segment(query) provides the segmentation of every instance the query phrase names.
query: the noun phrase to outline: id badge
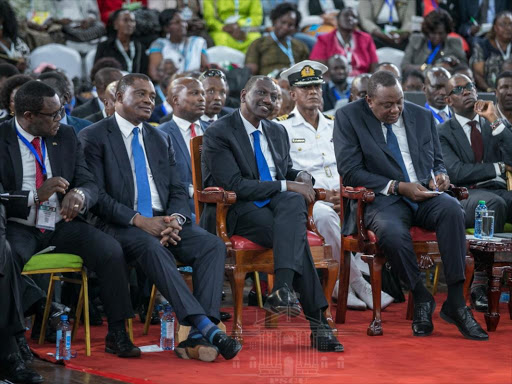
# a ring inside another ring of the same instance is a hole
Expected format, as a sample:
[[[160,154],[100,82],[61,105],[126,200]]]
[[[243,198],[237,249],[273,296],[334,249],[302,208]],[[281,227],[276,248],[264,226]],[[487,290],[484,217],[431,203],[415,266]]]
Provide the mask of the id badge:
[[[331,178],[333,177],[332,175],[332,171],[331,173],[330,167],[326,167],[328,166],[324,167],[325,172],[327,177]]]
[[[48,230],[55,230],[57,204],[52,202],[48,201],[40,204],[36,212],[36,228]]]
[[[390,34],[390,33],[395,31],[399,29],[396,26],[387,24],[385,25],[384,26],[384,33],[386,34]]]

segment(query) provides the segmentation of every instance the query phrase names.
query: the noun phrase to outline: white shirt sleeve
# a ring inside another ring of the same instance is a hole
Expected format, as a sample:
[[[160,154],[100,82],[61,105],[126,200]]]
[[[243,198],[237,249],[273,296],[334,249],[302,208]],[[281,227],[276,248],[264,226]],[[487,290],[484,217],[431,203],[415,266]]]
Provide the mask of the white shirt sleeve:
[[[384,189],[380,191],[380,193],[386,196],[389,196],[389,193],[388,192],[390,187],[393,180],[390,180],[387,184],[385,188]]]

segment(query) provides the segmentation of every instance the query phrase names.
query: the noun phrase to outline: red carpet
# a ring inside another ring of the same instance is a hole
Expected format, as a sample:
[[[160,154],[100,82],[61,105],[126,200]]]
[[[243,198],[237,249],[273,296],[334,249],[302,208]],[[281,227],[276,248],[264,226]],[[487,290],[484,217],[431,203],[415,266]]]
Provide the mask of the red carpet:
[[[438,313],[445,295],[436,295],[438,307],[434,316],[435,331],[432,336],[424,338],[412,337],[410,321],[405,320],[405,304],[394,304],[383,312],[384,337],[366,337],[366,329],[371,317],[371,311],[359,312],[349,310],[346,324],[338,326],[341,341],[345,347],[345,353],[318,353],[309,347],[309,326],[303,318],[296,319],[289,323],[282,319],[277,329],[267,329],[263,327],[264,312],[253,307],[244,309],[245,335],[244,349],[234,360],[226,361],[219,357],[215,363],[206,363],[190,360],[182,360],[170,352],[146,353],[139,359],[121,359],[103,352],[106,327],[92,327],[92,357],[85,357],[85,347],[82,327],[73,346],[78,353],[77,357],[71,360],[67,367],[131,383],[298,383],[399,383],[410,384],[431,383],[464,384],[475,383],[512,384],[512,325],[506,305],[499,307],[502,315],[497,332],[491,333],[489,342],[477,342],[463,339],[456,328],[441,320]],[[137,319],[134,323],[135,343],[139,346],[157,344],[159,340],[159,326],[152,326],[148,336],[142,336],[142,325]],[[42,358],[50,359],[45,354],[54,351],[53,345],[47,344],[43,346],[31,345]],[[483,313],[476,313],[477,320],[484,325]],[[233,324],[227,321],[228,330]]]

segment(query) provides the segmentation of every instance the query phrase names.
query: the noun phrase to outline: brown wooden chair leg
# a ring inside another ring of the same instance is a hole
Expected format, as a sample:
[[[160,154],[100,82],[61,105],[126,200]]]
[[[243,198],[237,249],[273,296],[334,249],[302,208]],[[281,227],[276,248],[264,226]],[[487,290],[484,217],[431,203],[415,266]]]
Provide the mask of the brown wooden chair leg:
[[[413,320],[413,317],[414,305],[412,291],[409,291],[408,297],[407,310],[406,316],[406,320]]]
[[[147,310],[145,322],[144,326],[143,335],[147,335],[149,330],[150,323],[155,303],[156,296],[156,292],[157,290],[156,285],[153,284],[152,288],[149,302]]]
[[[466,255],[465,262],[465,280],[463,288],[463,292],[466,301],[467,303],[470,297],[470,289],[471,281],[473,280],[474,268],[474,259],[472,255]]]
[[[367,335],[372,336],[378,336],[383,335],[381,316],[381,300],[382,278],[382,267],[385,261],[384,257],[380,257],[377,255],[372,256],[367,255],[363,255],[362,259],[369,265],[373,302],[373,319],[367,330]]]
[[[337,329],[333,320],[332,314],[330,309],[332,304],[332,294],[338,275],[338,263],[330,262],[327,269],[324,273],[323,285],[324,290],[324,294],[328,303],[328,306],[324,313],[325,316],[329,325],[333,330],[333,332],[337,333]]]
[[[432,295],[434,295],[437,293],[439,276],[440,266],[441,263],[436,263],[435,268],[433,284],[432,291]]]
[[[91,335],[90,329],[89,306],[88,283],[88,279],[87,272],[82,268],[82,278],[83,294],[84,302],[83,300],[84,312],[85,338],[86,346],[86,356],[91,356],[91,340],[90,342]]]
[[[50,276],[49,288],[48,289],[46,302],[45,307],[40,333],[38,344],[41,345],[44,343],[46,333],[46,329],[49,315],[53,296],[55,280],[52,278],[54,277],[53,272]]]
[[[243,290],[245,282],[245,278],[246,272],[235,266],[232,266],[226,270],[231,286],[234,305],[233,327],[232,332],[232,337],[236,339],[241,343],[243,343],[242,328],[242,319],[243,297]]]
[[[254,283],[256,290],[257,299],[258,305],[260,308],[263,308],[263,304],[261,287],[259,275],[259,272],[255,271],[254,274]]]
[[[341,254],[339,270],[339,284],[337,304],[336,317],[336,323],[341,324],[345,323],[346,318],[347,306],[349,283],[350,265],[351,261],[351,252],[345,251],[342,250]]]

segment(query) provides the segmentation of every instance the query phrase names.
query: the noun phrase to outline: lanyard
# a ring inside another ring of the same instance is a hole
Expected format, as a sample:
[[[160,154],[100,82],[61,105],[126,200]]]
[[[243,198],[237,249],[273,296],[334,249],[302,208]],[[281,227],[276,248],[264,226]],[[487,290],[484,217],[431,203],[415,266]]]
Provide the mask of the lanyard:
[[[342,97],[336,88],[336,86],[333,86],[332,88],[334,96],[335,96],[336,100],[339,100],[343,98],[349,99],[350,97],[350,89],[349,89],[345,92],[344,97]]]
[[[133,59],[135,55],[135,47],[133,41],[130,41],[129,47],[130,51],[130,56],[128,56],[128,55],[121,43],[117,38],[116,40],[116,45],[118,49],[122,55],[127,65],[127,70],[130,74],[131,73],[133,68]]]
[[[167,99],[166,98],[160,86],[161,85],[156,85],[155,88],[155,90],[161,99],[162,100],[162,104],[163,106],[163,102]]]
[[[349,42],[345,42],[343,37],[339,31],[337,31],[336,34],[339,42],[342,47],[345,51],[345,55],[347,59],[350,68],[348,68],[350,73],[351,70],[352,62],[352,45],[351,47],[352,38]]]
[[[497,39],[496,40],[496,45],[502,56],[504,60],[507,60],[510,56],[512,47],[512,43],[507,44],[506,53],[503,51]]]
[[[239,7],[240,5],[239,0],[234,0],[235,14],[237,17],[239,14]]]
[[[47,172],[46,169],[44,161],[45,160],[46,148],[44,143],[44,139],[41,138],[41,144],[42,160],[39,156],[39,155],[34,147],[26,138],[22,136],[18,130],[16,128],[17,135],[21,141],[25,144],[30,151],[31,151],[39,165],[40,165],[44,179],[46,179]]]
[[[427,60],[427,64],[431,64],[441,48],[441,44],[437,45],[434,49],[432,46],[432,44],[430,40],[428,42],[428,48],[432,51],[428,57]]]
[[[435,112],[431,106],[427,103],[425,103],[425,108],[429,109],[432,113],[434,117],[439,123],[443,123],[444,121],[444,120],[439,114]],[[448,116],[450,118],[451,118],[451,114],[449,111]]]
[[[190,37],[186,37],[184,41],[178,44],[172,43],[171,44],[173,49],[174,49],[179,52],[182,56],[184,60],[184,64],[183,71],[187,71],[190,63],[190,57],[191,59],[193,45]]]
[[[287,48],[278,40],[273,30],[270,34],[272,38],[276,43],[282,51],[284,53],[285,53],[289,60],[291,66],[295,65],[295,60],[293,56],[293,52],[291,46],[291,38],[287,37]]]
[[[388,6],[390,10],[389,20],[389,24],[393,24],[393,16],[394,0],[385,0],[385,1]]]

